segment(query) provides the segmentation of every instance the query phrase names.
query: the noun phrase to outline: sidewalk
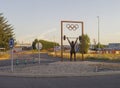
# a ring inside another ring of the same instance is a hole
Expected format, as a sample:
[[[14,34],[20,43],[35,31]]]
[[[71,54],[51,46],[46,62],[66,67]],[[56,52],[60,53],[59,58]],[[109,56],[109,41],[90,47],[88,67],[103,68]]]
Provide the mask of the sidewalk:
[[[111,63],[99,62],[83,61],[78,61],[74,62],[66,61],[64,62],[58,61],[56,62],[55,62],[47,64],[37,64],[37,63],[33,65],[29,64],[31,65],[26,65],[26,66],[24,65],[14,66],[14,72],[11,72],[10,70],[10,66],[0,67],[0,76],[7,76],[24,77],[60,77],[77,76],[90,76],[103,75],[107,75],[120,74],[120,67],[119,63]]]

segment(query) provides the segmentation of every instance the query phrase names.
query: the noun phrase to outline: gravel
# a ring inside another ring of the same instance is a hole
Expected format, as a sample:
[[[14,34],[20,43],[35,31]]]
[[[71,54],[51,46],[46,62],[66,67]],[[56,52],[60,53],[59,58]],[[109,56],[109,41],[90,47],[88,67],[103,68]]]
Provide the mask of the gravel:
[[[23,68],[20,70],[18,71],[26,72],[30,73],[29,72],[36,74],[39,74],[37,73],[42,74],[64,74],[68,73],[71,74],[75,73],[76,74],[84,72],[93,72],[94,71],[94,67],[93,66],[89,66],[89,64],[85,64],[84,62],[54,62],[56,63],[51,63],[47,65],[40,65],[27,67]]]
[[[18,65],[14,65],[14,72],[19,73],[24,73],[39,74],[76,74],[91,72],[110,71],[108,70],[115,71],[120,71],[120,64],[118,63],[111,63],[99,62],[83,61],[72,62],[68,61],[63,62],[59,61],[58,61],[56,62],[55,62],[47,64],[37,64],[39,63],[34,64],[20,65],[16,66]],[[12,67],[8,66],[3,66],[5,67],[0,67],[0,72],[11,72],[10,69]]]

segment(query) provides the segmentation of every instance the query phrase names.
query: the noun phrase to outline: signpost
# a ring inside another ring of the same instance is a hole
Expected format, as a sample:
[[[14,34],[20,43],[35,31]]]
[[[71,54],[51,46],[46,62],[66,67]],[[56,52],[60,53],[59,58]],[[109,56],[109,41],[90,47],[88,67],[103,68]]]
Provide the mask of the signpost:
[[[84,22],[82,21],[61,21],[61,61],[63,61],[63,41],[65,37],[63,35],[63,30],[65,29],[64,25],[66,25],[66,28],[70,31],[77,31],[75,30],[80,29],[79,24],[81,24],[81,31],[82,39],[81,37],[82,48],[81,46],[82,54],[82,60],[84,60],[84,51],[83,46],[84,48],[84,42],[83,44],[84,40],[84,36],[83,38],[84,32]]]
[[[42,48],[42,44],[40,43],[36,43],[36,47],[39,53],[39,65],[40,63],[40,51]]]
[[[12,38],[10,38],[9,42],[9,46],[11,50],[11,70],[13,73],[13,51],[14,43],[14,39]]]

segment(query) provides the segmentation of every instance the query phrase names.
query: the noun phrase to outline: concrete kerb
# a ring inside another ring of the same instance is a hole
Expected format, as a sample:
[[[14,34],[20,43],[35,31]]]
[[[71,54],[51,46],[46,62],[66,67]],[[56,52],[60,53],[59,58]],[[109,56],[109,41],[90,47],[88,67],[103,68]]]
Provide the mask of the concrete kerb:
[[[120,71],[108,71],[104,72],[92,72],[84,73],[84,72],[80,74],[71,73],[61,74],[35,74],[25,73],[21,73],[7,72],[0,72],[0,76],[14,77],[39,77],[37,78],[42,77],[79,77],[77,76],[81,77],[79,76],[84,77],[97,76],[110,75],[120,75]]]

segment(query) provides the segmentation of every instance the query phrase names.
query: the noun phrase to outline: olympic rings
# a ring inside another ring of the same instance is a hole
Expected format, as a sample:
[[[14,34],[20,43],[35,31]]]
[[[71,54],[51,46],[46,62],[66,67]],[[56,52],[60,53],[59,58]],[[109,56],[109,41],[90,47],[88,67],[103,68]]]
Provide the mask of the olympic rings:
[[[79,25],[77,24],[66,24],[66,28],[70,30],[71,32],[72,30],[75,31],[79,28]]]

